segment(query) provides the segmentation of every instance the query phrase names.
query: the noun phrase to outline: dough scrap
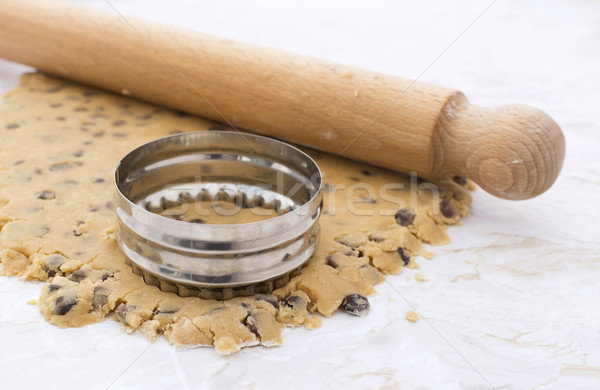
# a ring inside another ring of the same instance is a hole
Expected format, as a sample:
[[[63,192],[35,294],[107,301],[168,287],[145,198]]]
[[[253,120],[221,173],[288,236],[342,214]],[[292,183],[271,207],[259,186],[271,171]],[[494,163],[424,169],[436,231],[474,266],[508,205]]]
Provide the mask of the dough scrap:
[[[385,274],[397,274],[405,267],[418,268],[416,258],[420,255],[428,258],[433,255],[424,249],[423,242],[437,245],[449,242],[445,229],[466,214],[471,200],[468,190],[472,184],[461,178],[436,185],[401,174],[307,149],[324,173],[324,208],[321,220],[322,236],[316,252],[306,268],[286,285],[270,294],[222,301],[177,296],[146,284],[132,270],[115,244],[112,175],[116,163],[126,152],[147,141],[170,134],[218,128],[213,122],[39,74],[22,75],[19,86],[7,94],[0,104],[0,274],[45,282],[38,303],[39,309],[47,321],[59,327],[74,327],[99,322],[111,314],[123,324],[125,331],[139,333],[152,340],[161,333],[177,347],[215,346],[217,353],[230,354],[244,347],[259,345],[270,347],[282,344],[281,333],[285,326],[305,326],[310,329],[320,326],[320,316],[328,317],[343,305],[351,314],[363,316],[368,310],[367,296],[375,292],[374,285],[383,282]]]

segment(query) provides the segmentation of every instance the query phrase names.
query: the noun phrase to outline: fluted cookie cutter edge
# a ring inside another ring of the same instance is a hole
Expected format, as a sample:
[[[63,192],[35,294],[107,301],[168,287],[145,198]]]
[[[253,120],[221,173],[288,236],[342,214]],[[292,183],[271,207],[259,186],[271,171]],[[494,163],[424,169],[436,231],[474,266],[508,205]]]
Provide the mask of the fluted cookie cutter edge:
[[[322,207],[322,174],[315,161],[296,147],[271,138],[231,131],[201,131],[170,136],[151,141],[132,150],[121,159],[115,170],[116,242],[134,268],[159,287],[161,279],[196,293],[182,294],[203,296],[199,292],[206,289],[225,289],[249,292],[248,285],[269,285],[270,280],[282,280],[304,265],[314,252],[319,240],[319,219]],[[157,214],[165,207],[208,199],[226,199],[242,207],[274,208],[278,215],[258,222],[222,225],[186,222]]]

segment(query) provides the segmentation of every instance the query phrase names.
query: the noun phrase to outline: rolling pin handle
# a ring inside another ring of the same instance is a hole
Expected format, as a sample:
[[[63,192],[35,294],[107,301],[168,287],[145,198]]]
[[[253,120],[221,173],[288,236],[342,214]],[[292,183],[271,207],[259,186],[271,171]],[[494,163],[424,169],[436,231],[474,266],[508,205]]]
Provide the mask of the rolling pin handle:
[[[565,152],[565,139],[557,123],[545,113],[537,109],[523,105],[509,105],[491,108],[485,108],[472,105],[461,94],[450,101],[439,123],[435,138],[442,145],[443,151],[439,154],[444,160],[435,162],[439,168],[438,177],[448,173],[464,175],[472,180],[490,194],[506,199],[519,200],[531,198],[544,192],[553,184],[561,169]]]

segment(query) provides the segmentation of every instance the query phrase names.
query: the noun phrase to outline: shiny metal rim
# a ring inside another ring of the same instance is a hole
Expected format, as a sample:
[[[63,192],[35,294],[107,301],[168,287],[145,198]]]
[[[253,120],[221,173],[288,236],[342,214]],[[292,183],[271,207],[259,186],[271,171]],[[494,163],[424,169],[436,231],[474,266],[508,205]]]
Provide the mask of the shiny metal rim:
[[[313,254],[319,239],[319,220],[322,204],[321,188],[322,182],[321,173],[316,163],[307,154],[292,146],[270,138],[228,131],[203,131],[165,137],[140,146],[127,154],[118,164],[115,171],[115,197],[117,221],[116,242],[132,264],[146,273],[173,284],[203,289],[234,289],[280,279],[300,268]],[[241,207],[255,207],[272,208],[278,215],[272,218],[252,223],[217,225],[186,222],[159,215],[166,207],[206,199],[220,199],[233,201]]]

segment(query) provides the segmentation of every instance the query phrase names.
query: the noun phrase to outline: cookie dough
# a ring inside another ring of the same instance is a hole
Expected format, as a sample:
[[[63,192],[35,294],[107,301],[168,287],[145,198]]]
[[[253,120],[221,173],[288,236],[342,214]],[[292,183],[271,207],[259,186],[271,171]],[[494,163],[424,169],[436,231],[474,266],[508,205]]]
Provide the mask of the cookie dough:
[[[38,303],[39,310],[49,322],[60,327],[82,326],[101,321],[109,315],[121,322],[127,332],[137,332],[152,340],[161,334],[178,347],[214,346],[218,353],[229,354],[243,347],[281,345],[281,330],[286,326],[318,327],[321,316],[328,317],[338,309],[356,316],[366,316],[369,310],[368,296],[375,292],[374,285],[383,281],[385,274],[397,274],[405,267],[417,267],[416,258],[420,255],[430,258],[422,243],[443,244],[449,241],[445,228],[467,213],[470,197],[466,190],[469,184],[460,177],[437,185],[397,173],[312,150],[306,150],[318,163],[323,171],[325,184],[321,242],[306,268],[286,285],[270,294],[221,301],[180,297],[144,283],[126,263],[114,240],[113,171],[116,163],[126,152],[147,141],[170,134],[223,127],[205,120],[39,74],[25,74],[17,88],[7,94],[0,104],[0,274],[45,282]],[[186,215],[189,220],[203,217]]]
[[[411,322],[416,322],[419,318],[419,317],[418,313],[412,310],[411,310],[406,313],[406,319]]]

